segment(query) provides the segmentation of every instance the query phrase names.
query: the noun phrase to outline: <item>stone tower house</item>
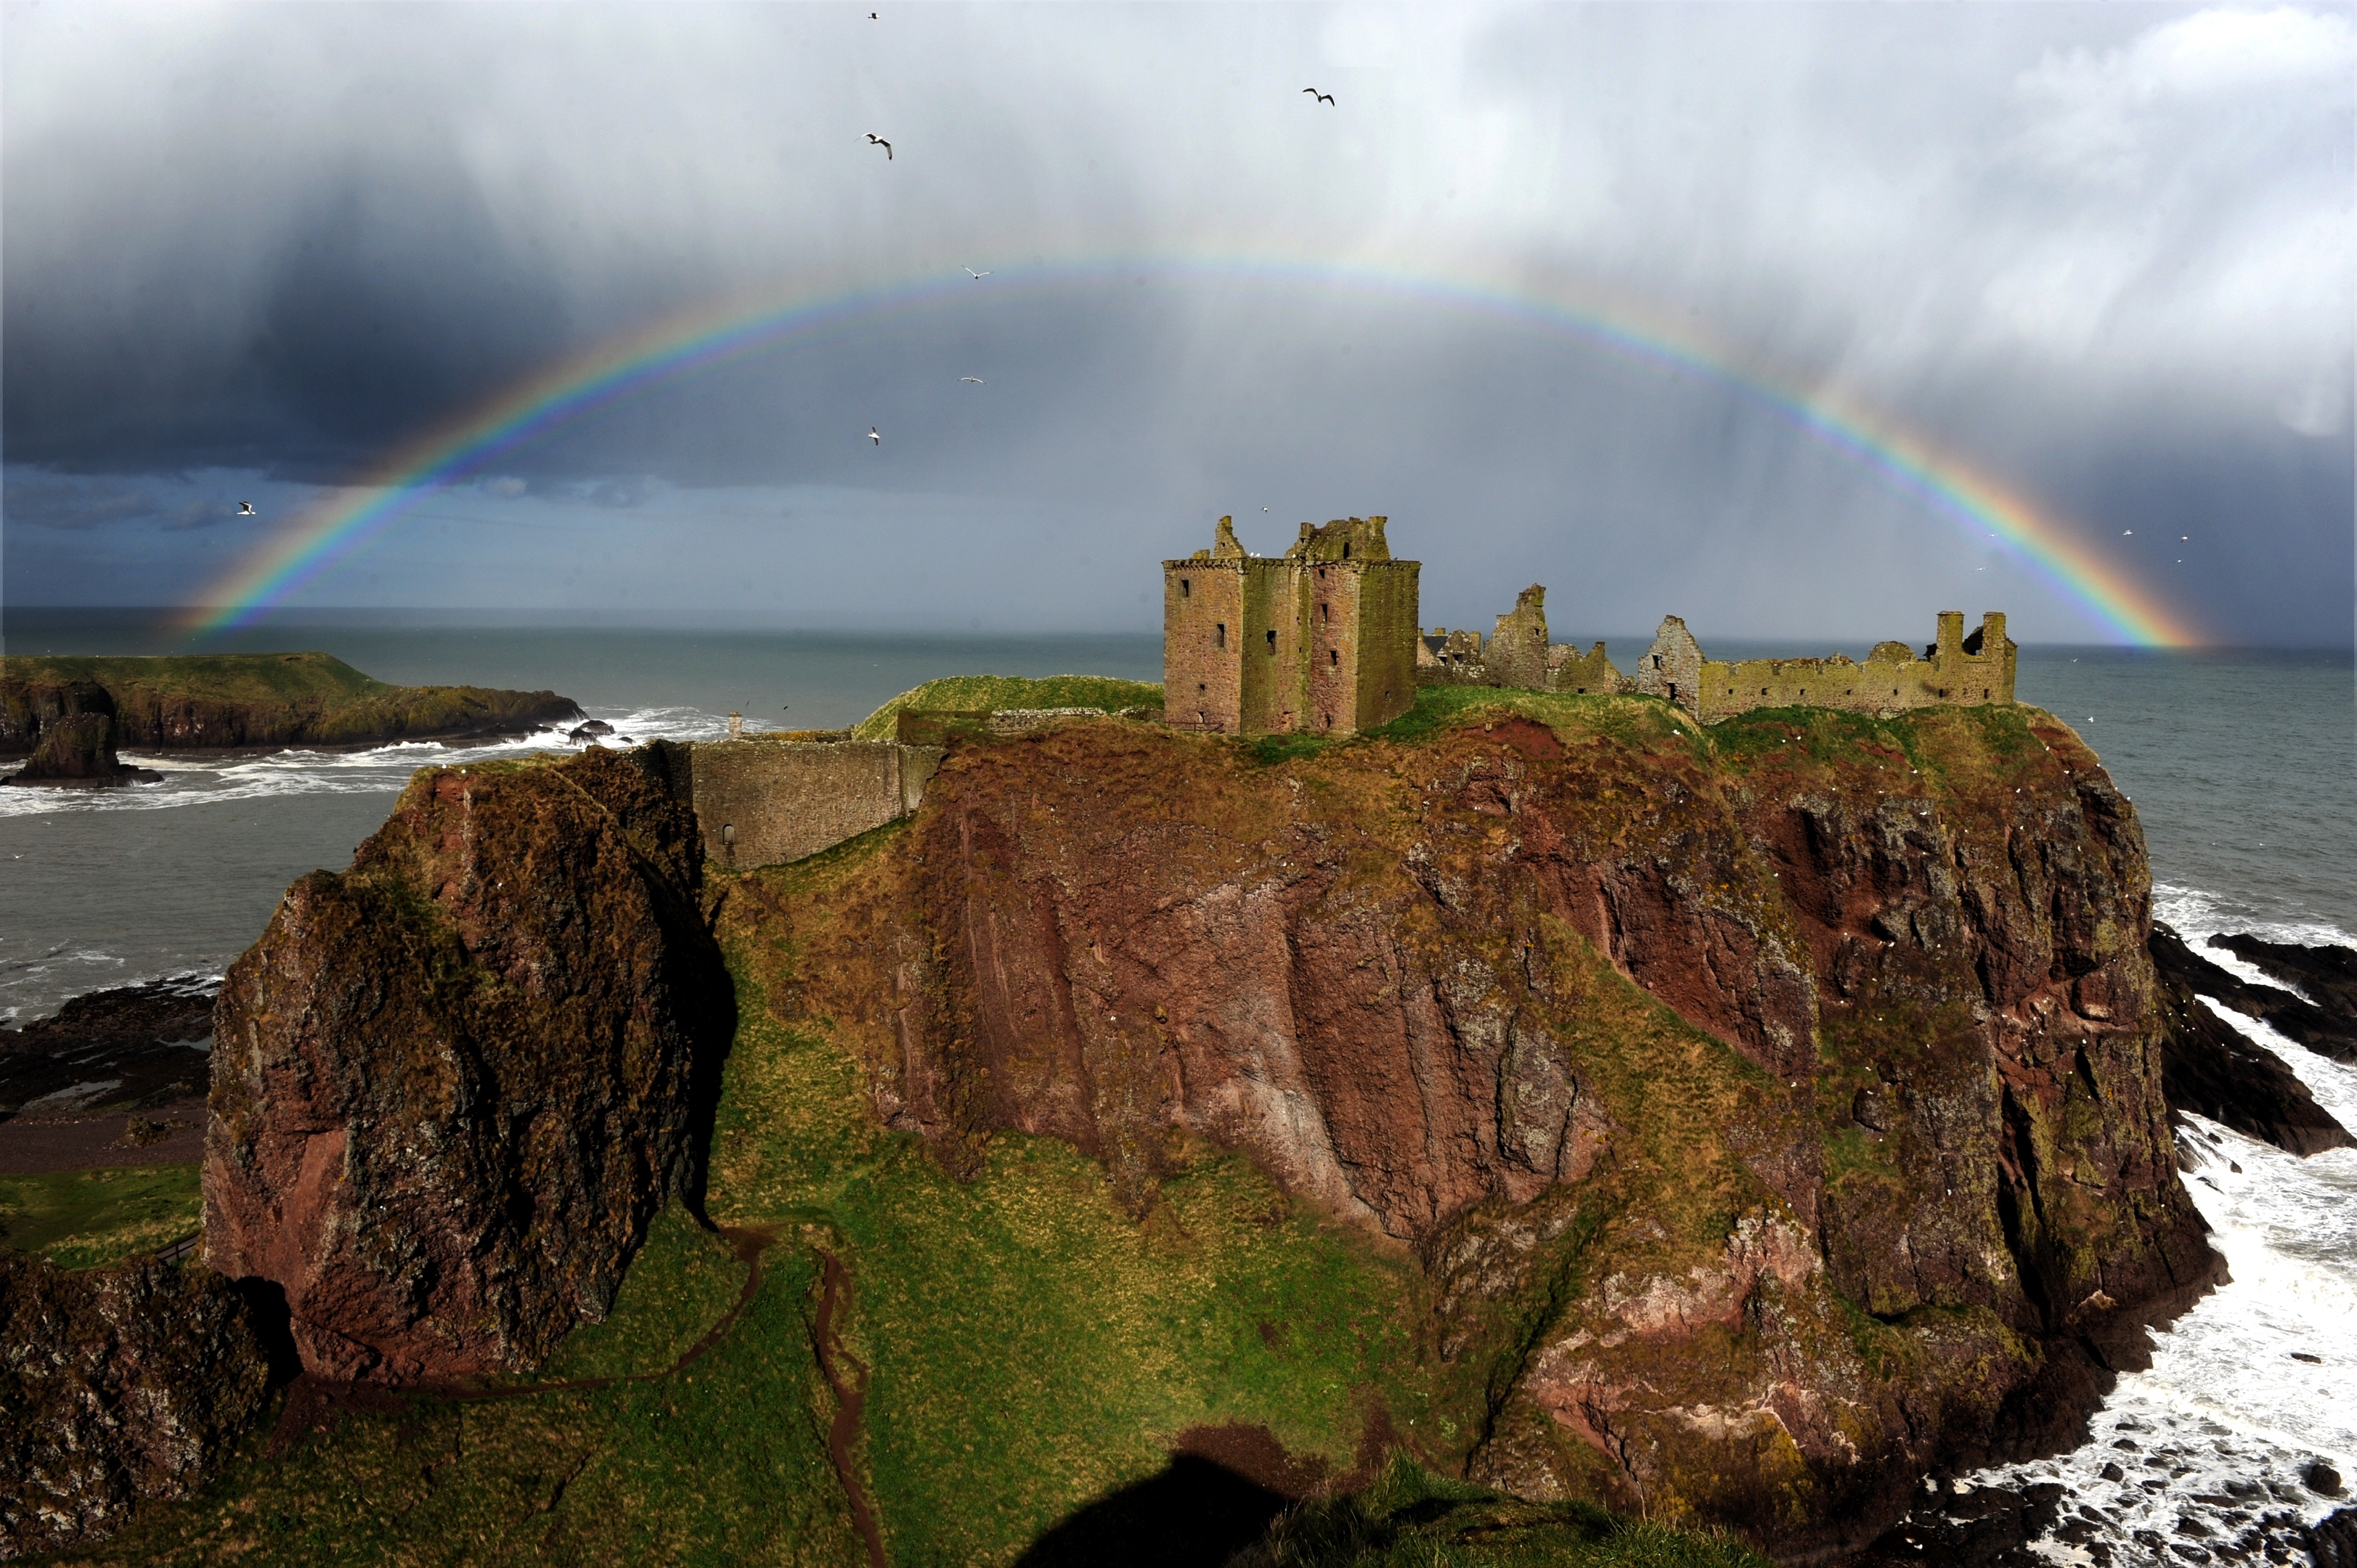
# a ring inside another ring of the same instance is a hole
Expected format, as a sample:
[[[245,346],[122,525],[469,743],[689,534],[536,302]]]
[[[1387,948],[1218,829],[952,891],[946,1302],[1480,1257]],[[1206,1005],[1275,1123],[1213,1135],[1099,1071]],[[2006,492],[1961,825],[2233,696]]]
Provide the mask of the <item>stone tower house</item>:
[[[1298,539],[1282,558],[1251,557],[1237,542],[1230,517],[1220,519],[1214,546],[1188,559],[1165,561],[1165,718],[1172,725],[1227,734],[1351,733],[1379,725],[1406,711],[1415,701],[1419,562],[1393,560],[1384,535],[1385,517],[1338,519],[1319,528],[1304,521]]]

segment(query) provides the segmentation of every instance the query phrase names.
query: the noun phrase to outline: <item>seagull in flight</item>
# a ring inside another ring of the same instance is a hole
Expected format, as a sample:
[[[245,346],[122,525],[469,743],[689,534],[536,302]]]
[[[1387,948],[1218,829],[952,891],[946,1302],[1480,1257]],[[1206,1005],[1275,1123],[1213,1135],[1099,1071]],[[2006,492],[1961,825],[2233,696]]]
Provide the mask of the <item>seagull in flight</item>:
[[[877,428],[872,425],[868,435],[871,443],[880,446],[881,438]]]
[[[867,133],[866,138],[869,144],[882,146],[888,155],[888,161],[891,161],[893,157],[892,145],[889,142],[872,133]]]
[[[1329,106],[1335,106],[1335,101],[1332,94],[1321,92],[1314,87],[1306,87],[1303,91],[1306,94],[1311,95],[1316,102],[1323,102]]]
[[[255,509],[250,501],[240,501],[237,516],[253,516],[257,515]]]
[[[978,281],[983,278],[991,275],[990,272],[986,270],[978,273],[969,267],[963,269],[966,270],[974,280]]]
[[[968,382],[978,385],[986,384],[982,378],[966,376],[959,378],[962,383]]]

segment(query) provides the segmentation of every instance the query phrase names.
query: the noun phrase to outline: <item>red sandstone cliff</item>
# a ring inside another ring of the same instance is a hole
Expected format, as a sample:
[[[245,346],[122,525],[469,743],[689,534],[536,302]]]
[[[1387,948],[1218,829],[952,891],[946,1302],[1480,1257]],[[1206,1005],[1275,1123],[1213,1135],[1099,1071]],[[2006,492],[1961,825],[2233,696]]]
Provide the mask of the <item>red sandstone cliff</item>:
[[[1726,725],[1703,743],[1649,706],[1625,703],[1555,727],[1502,715],[1411,745],[1370,741],[1274,767],[1229,744],[1105,722],[952,755],[913,828],[832,892],[789,904],[748,878],[731,913],[788,940],[768,991],[788,1018],[823,1020],[868,1064],[878,1115],[929,1137],[953,1170],[997,1127],[1064,1137],[1096,1154],[1135,1205],[1192,1138],[1249,1152],[1298,1193],[1423,1256],[1438,1294],[1426,1341],[1435,1378],[1464,1387],[1476,1423],[1453,1462],[1527,1495],[1591,1494],[1625,1507],[1735,1522],[1789,1550],[1837,1541],[1937,1459],[2070,1420],[2128,1321],[2200,1289],[2216,1267],[2176,1175],[2159,1074],[2145,854],[2132,811],[2068,728],[2031,709],[1936,710],[1889,725],[1835,715]]]
[[[694,1080],[700,1048],[726,1037],[726,984],[695,903],[698,857],[692,819],[629,763],[595,750],[560,766],[423,771],[344,875],[315,872],[291,887],[261,940],[231,969],[217,1005],[205,1184],[208,1256],[216,1270],[283,1286],[306,1368],[329,1376],[402,1379],[531,1367],[577,1321],[602,1318],[651,1212],[693,1181],[702,1149]]]

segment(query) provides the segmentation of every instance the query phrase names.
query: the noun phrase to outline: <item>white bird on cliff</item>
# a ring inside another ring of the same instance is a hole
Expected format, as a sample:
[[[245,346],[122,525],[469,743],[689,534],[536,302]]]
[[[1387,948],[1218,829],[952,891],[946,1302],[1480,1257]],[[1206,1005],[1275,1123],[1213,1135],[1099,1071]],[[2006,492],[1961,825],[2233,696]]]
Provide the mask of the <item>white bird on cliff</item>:
[[[240,501],[237,515],[242,516],[253,516],[258,515],[253,504],[249,501]]]
[[[877,427],[872,425],[867,436],[873,444],[880,446],[880,435]]]
[[[865,136],[869,144],[882,146],[887,153],[888,161],[893,160],[892,144],[871,132]]]

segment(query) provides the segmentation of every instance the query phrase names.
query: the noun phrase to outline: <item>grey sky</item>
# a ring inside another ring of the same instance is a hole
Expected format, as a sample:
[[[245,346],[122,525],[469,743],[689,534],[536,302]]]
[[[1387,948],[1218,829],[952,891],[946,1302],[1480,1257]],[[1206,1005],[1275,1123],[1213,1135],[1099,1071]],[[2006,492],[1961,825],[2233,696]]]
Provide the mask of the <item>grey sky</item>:
[[[1251,273],[1208,276],[1157,261],[1204,252],[1369,265],[1598,303],[1707,340],[1738,364],[1866,406],[2018,491],[2188,620],[2229,641],[2346,642],[2352,624],[2352,21],[2349,9],[1961,5],[1425,7],[319,5],[120,7],[48,3],[4,10],[5,595],[12,604],[183,600],[329,488],[549,362],[654,319],[729,297],[994,273],[946,302],[870,316],[625,402],[505,456],[495,478],[431,500],[304,590],[313,603],[673,608],[806,625],[1150,628],[1162,556],[1198,548],[1224,510],[1254,549],[1279,550],[1301,519],[1381,510],[1424,570],[1426,621],[1482,624],[1536,578],[1563,637],[1640,629],[1671,609],[1727,636],[1915,637],[1934,608],[2010,608],[2018,636],[2052,641],[2105,635],[2043,572],[1728,387],[1427,296],[1381,298]],[[1068,262],[1143,257],[1135,269],[1071,273]]]

